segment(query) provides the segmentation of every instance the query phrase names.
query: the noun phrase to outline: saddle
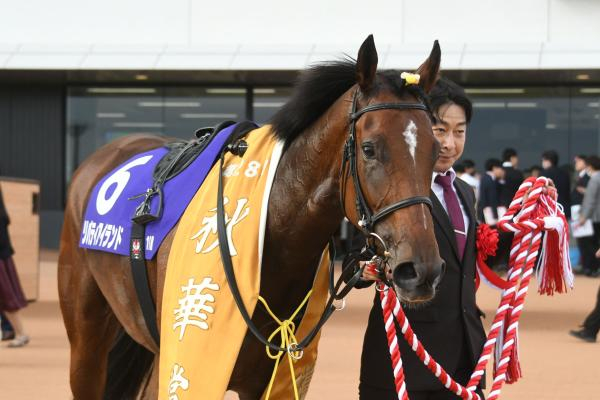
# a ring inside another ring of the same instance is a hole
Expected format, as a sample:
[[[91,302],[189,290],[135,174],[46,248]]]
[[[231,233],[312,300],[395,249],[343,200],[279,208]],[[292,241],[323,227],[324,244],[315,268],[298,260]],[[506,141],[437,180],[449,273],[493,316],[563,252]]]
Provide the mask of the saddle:
[[[159,347],[160,339],[156,318],[156,307],[149,287],[145,257],[145,225],[161,218],[163,208],[163,187],[166,182],[176,176],[192,164],[218,134],[222,130],[233,125],[235,121],[225,121],[214,127],[202,128],[196,131],[195,138],[189,141],[177,141],[170,143],[166,146],[169,150],[156,166],[153,172],[153,182],[151,187],[144,193],[130,199],[145,197],[137,207],[132,220],[130,247],[130,261],[135,289],[146,325],[152,337]],[[256,129],[257,125],[249,121],[244,121],[236,125],[223,147],[229,151],[241,156],[246,152],[247,144],[241,138],[251,130]],[[151,201],[154,196],[158,196],[158,203],[154,212],[151,207]]]
[[[135,223],[144,225],[152,221],[159,219],[162,213],[163,203],[163,193],[162,189],[165,183],[187,168],[205,149],[219,132],[236,123],[233,121],[225,121],[213,127],[200,128],[195,133],[196,138],[189,141],[184,141],[180,140],[169,143],[165,146],[170,150],[159,162],[156,166],[153,172],[153,185],[144,193],[132,198],[144,197],[142,203],[137,207],[136,212],[132,219]],[[235,127],[231,137],[228,143],[235,143],[238,139],[249,131],[258,127],[250,121],[245,121],[240,123]],[[151,206],[151,200],[156,194],[158,197],[158,205],[156,210],[152,213]]]

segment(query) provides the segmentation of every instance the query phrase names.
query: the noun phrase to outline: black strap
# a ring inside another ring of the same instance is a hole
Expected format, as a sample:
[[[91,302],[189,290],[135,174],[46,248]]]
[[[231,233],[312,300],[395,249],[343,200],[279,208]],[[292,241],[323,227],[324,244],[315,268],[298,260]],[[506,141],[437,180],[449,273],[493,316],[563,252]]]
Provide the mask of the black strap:
[[[145,322],[150,334],[154,340],[156,345],[160,346],[160,338],[156,318],[156,307],[151,292],[148,279],[147,268],[145,260],[145,225],[132,222],[131,238],[130,243],[130,261],[133,280],[138,299]]]
[[[378,103],[366,107],[358,111],[350,113],[350,121],[356,121],[359,117],[368,112],[381,110],[394,109],[406,110],[409,109],[421,110],[429,112],[429,108],[425,104],[421,103]]]
[[[279,352],[288,352],[290,349],[283,348],[270,342],[259,330],[253,322],[243,301],[236,280],[227,237],[226,229],[223,194],[223,165],[225,156],[227,149],[222,152],[220,159],[220,169],[217,194],[217,229],[220,253],[225,274],[233,297],[238,309],[250,331],[261,343],[273,350]],[[341,288],[345,278],[344,274],[346,271],[342,271],[342,275],[337,282],[329,296],[326,306],[319,320],[309,333],[293,350],[299,351],[305,348],[310,344],[324,324],[335,310],[334,301],[343,299],[353,287],[348,284]],[[362,269],[355,272],[348,269],[348,271],[353,272],[354,276],[347,281],[357,283],[362,273]],[[330,259],[330,274],[333,267],[334,258]]]
[[[431,211],[432,207],[432,203],[429,197],[423,196],[415,196],[398,202],[388,206],[384,208],[371,217],[372,224],[375,224],[378,220],[383,218],[396,210],[414,205],[421,203],[428,206]]]

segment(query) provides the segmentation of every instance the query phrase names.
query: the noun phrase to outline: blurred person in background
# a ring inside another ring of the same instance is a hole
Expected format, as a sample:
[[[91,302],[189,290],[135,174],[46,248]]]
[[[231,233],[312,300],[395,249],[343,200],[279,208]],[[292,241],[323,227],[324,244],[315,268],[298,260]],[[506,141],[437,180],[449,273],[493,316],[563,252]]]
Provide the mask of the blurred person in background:
[[[485,164],[486,172],[482,177],[480,182],[478,203],[477,204],[477,214],[478,220],[491,226],[495,226],[499,218],[500,194],[501,186],[500,181],[504,176],[504,170],[499,159],[493,158],[487,160]]]
[[[570,187],[570,181],[569,174],[564,170],[558,167],[559,157],[557,152],[553,150],[547,150],[542,155],[542,169],[540,176],[546,177],[552,179],[558,193],[558,201],[563,207],[565,215],[569,220],[571,216]]]
[[[573,336],[577,338],[586,342],[596,342],[597,335],[600,330],[600,287],[597,293],[597,295],[595,306],[591,313],[587,316],[583,323],[578,330],[572,330],[568,333]],[[595,256],[596,258],[600,258],[600,248],[596,251]]]
[[[1,340],[4,341],[13,339],[15,336],[14,330],[12,326],[6,317],[3,313],[0,313],[0,326],[2,335]]]
[[[600,247],[600,157],[596,156],[591,156],[587,158],[587,162],[589,170],[590,178],[584,193],[582,203],[578,224],[578,226],[583,226],[589,219],[593,225],[593,248],[596,249]],[[596,262],[592,271],[593,276],[598,276],[598,262]]]
[[[9,237],[8,230],[9,218],[3,201],[1,189],[0,191],[0,310],[10,323],[14,331],[14,338],[8,342],[8,346],[13,348],[25,346],[29,341],[29,337],[25,332],[19,311],[27,305],[19,280],[12,257],[14,253]]]
[[[534,165],[525,171],[525,176],[528,177],[534,177],[536,178],[540,176],[541,175],[542,167],[538,165]]]
[[[574,159],[574,168],[576,172],[575,183],[574,187],[571,193],[571,209],[572,219],[578,221],[580,214],[584,196],[590,177],[588,170],[587,156],[581,155],[577,155]],[[598,261],[594,256],[595,250],[593,232],[592,235],[577,237],[577,230],[572,231],[576,239],[580,254],[580,262],[581,268],[580,273],[590,276],[594,274],[598,269]]]
[[[478,195],[479,183],[479,179],[476,172],[475,165],[473,161],[469,159],[464,159],[461,163],[464,169],[464,173],[461,175],[459,177],[472,187],[477,197]]]
[[[508,148],[503,151],[502,158],[502,167],[504,170],[504,183],[501,188],[500,197],[500,204],[507,210],[513,198],[524,179],[524,175],[518,168],[518,155],[515,149],[511,148]]]

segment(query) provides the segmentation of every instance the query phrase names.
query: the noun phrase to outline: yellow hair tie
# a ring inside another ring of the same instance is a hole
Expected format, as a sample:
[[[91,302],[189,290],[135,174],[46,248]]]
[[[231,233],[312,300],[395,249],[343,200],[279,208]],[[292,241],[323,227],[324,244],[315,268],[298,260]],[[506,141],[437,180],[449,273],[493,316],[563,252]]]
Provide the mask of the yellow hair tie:
[[[401,73],[401,77],[406,83],[406,85],[417,85],[419,84],[420,76],[419,74],[411,73],[407,72],[403,72]]]

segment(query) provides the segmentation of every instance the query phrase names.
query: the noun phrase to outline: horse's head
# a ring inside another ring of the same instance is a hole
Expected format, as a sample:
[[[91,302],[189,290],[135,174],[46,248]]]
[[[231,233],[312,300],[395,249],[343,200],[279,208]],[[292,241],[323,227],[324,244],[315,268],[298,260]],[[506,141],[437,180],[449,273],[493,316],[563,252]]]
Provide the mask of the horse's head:
[[[370,35],[359,50],[357,61],[357,85],[354,89],[354,102],[350,120],[350,139],[346,147],[351,147],[346,176],[342,180],[346,213],[353,222],[378,236],[375,241],[380,253],[387,247],[388,254],[388,277],[392,279],[402,300],[415,303],[429,300],[433,297],[444,268],[444,263],[439,254],[434,232],[429,199],[433,168],[438,155],[439,145],[432,133],[432,126],[423,95],[431,89],[437,80],[440,63],[440,48],[436,41],[429,57],[416,72],[421,76],[418,84],[414,76],[404,75],[404,80],[398,72],[377,73],[378,58],[373,39]],[[351,177],[354,168],[356,178]]]

